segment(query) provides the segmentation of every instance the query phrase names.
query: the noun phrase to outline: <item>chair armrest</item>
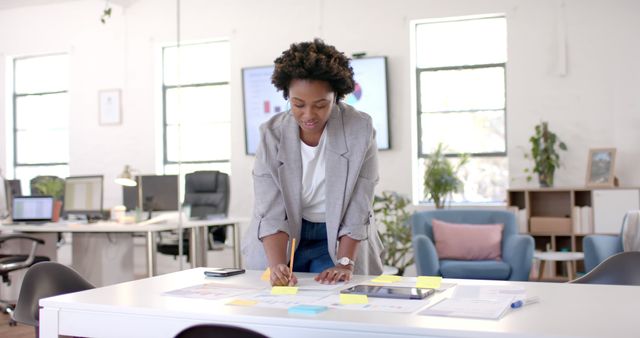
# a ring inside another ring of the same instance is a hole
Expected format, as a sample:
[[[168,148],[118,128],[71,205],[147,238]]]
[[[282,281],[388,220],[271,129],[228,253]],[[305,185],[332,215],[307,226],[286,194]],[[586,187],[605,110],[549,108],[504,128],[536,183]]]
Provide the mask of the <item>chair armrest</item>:
[[[529,235],[519,234],[508,236],[505,240],[504,247],[504,251],[502,254],[503,260],[509,264],[511,268],[511,272],[509,280],[522,281],[528,281],[533,259],[534,245],[533,237]]]
[[[45,241],[39,238],[21,234],[10,234],[6,235],[0,235],[0,243],[2,243],[8,240],[17,239],[25,239],[34,241],[38,243],[39,244],[45,244]]]
[[[583,248],[585,256],[584,260],[585,268],[585,272],[588,272],[607,258],[617,253],[622,252],[622,242],[620,236],[596,235],[590,235],[583,238]]]
[[[430,238],[424,235],[415,235],[412,240],[414,251],[414,257],[417,273],[420,276],[436,276],[440,275],[439,266],[439,259],[434,245]]]

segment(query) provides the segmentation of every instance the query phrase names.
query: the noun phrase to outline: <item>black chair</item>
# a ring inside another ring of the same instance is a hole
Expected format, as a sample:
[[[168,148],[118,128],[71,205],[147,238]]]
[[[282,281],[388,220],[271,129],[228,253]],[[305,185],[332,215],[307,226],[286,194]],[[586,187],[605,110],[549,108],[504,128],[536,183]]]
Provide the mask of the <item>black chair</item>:
[[[32,244],[29,254],[7,254],[9,253],[0,254],[0,276],[2,277],[2,281],[9,286],[11,285],[11,280],[9,274],[14,271],[28,268],[35,264],[40,262],[49,261],[48,257],[36,255],[37,245],[46,243],[45,241],[35,237],[19,234],[11,234],[9,235],[0,235],[0,246],[10,240],[29,240]],[[14,312],[14,307],[10,302],[6,301],[0,300],[0,311],[1,311],[10,315]],[[12,326],[15,325],[15,321],[10,320],[9,324]]]
[[[38,336],[39,318],[39,299],[86,290],[94,288],[94,286],[86,280],[72,268],[56,262],[41,262],[30,267],[24,277],[13,317],[17,322],[35,327],[36,337]]]
[[[609,257],[593,269],[583,276],[570,282],[578,284],[596,284],[619,285],[640,286],[640,252],[622,252]]]
[[[213,338],[217,337],[234,338],[268,338],[266,336],[254,331],[244,328],[226,325],[210,324],[202,324],[187,328],[176,335],[175,338]]]
[[[194,218],[205,219],[213,217],[226,217],[228,210],[230,193],[229,176],[225,173],[217,171],[196,171],[185,176],[185,191],[184,204],[191,207],[190,216]],[[168,239],[161,236],[161,240],[157,247],[158,252],[165,254],[172,255],[177,257],[178,253],[178,239],[174,238]],[[216,242],[224,242],[226,239],[226,226],[209,226],[209,247],[213,249]],[[189,242],[187,230],[183,234],[183,253],[187,255],[187,259],[189,259]]]

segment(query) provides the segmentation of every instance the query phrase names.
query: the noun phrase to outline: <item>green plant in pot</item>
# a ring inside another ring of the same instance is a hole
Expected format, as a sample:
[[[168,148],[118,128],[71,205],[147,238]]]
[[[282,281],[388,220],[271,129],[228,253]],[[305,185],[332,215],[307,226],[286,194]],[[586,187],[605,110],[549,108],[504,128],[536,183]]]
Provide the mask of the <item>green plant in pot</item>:
[[[406,268],[414,263],[414,259],[412,253],[412,239],[411,228],[408,223],[411,215],[406,209],[410,204],[410,200],[394,192],[383,192],[381,196],[374,196],[374,212],[376,219],[376,223],[384,225],[383,231],[379,231],[380,237],[385,249],[382,255],[382,260],[384,265],[397,268],[398,270],[397,275],[403,275]]]
[[[458,177],[458,172],[461,166],[465,165],[469,159],[468,154],[461,155],[459,162],[455,165],[446,157],[444,151],[445,149],[443,144],[440,142],[434,152],[425,160],[424,187],[424,197],[429,201],[433,201],[437,209],[443,209],[447,200],[453,192],[457,192],[461,191],[463,187],[463,183]]]
[[[534,163],[533,169],[525,168],[525,172],[528,174],[527,179],[528,182],[532,180],[532,173],[536,173],[538,176],[540,187],[552,187],[554,183],[554,177],[555,171],[560,165],[559,149],[565,151],[568,149],[565,143],[561,141],[555,133],[549,130],[548,126],[548,122],[542,122],[535,126],[535,134],[528,139],[531,145],[531,154],[525,154],[525,158],[531,158]]]
[[[64,180],[54,176],[43,176],[39,177],[35,183],[33,183],[33,187],[38,191],[40,195],[50,196],[54,196],[54,204],[53,221],[57,221],[59,219],[62,207],[63,198],[64,192]]]

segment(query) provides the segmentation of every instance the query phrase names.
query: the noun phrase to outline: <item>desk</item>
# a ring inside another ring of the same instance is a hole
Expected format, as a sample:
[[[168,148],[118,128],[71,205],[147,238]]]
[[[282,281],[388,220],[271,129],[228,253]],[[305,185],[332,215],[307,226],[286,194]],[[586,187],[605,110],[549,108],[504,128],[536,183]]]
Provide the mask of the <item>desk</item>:
[[[172,297],[161,294],[168,291],[204,283],[203,268],[198,268],[76,293],[47,298],[40,301],[40,337],[47,338],[59,335],[114,337],[173,337],[184,328],[200,323],[222,323],[245,327],[262,333],[270,337],[303,337],[307,338],[350,337],[370,338],[389,337],[557,337],[637,337],[637,305],[640,300],[640,288],[627,286],[604,286],[600,285],[467,280],[444,280],[460,284],[483,285],[516,285],[525,287],[529,296],[538,296],[541,302],[507,313],[501,320],[487,320],[423,316],[412,314],[355,311],[332,309],[315,316],[291,315],[284,309],[278,309],[224,305],[229,299],[211,300]],[[245,274],[216,280],[214,282],[232,285],[256,285],[259,281],[260,271],[249,271]],[[453,292],[453,287],[445,292],[434,295],[430,305]],[[354,282],[368,280],[372,277],[354,276]]]
[[[69,232],[75,234],[73,239],[74,245],[73,256],[74,266],[84,276],[97,285],[106,285],[133,279],[133,256],[125,257],[126,253],[119,255],[120,259],[131,259],[130,273],[123,277],[116,276],[109,280],[110,276],[105,281],[102,277],[98,282],[87,276],[92,274],[84,271],[96,263],[89,262],[86,256],[90,251],[104,251],[95,253],[99,256],[105,256],[103,252],[109,252],[113,255],[113,249],[99,249],[100,242],[108,242],[110,239],[96,239],[95,234],[102,233],[115,234],[138,233],[145,233],[146,241],[147,275],[151,277],[157,274],[156,251],[156,234],[160,231],[176,230],[178,226],[178,217],[170,218],[166,217],[134,224],[123,224],[105,221],[86,224],[70,222],[49,223],[38,225],[0,225],[0,231],[12,231],[30,233],[48,233]],[[190,241],[191,263],[192,267],[206,266],[206,227],[218,225],[233,225],[234,251],[234,266],[240,266],[239,223],[245,220],[238,218],[222,218],[213,220],[183,220],[182,228],[192,228]],[[125,244],[124,250],[133,248],[133,243],[131,239],[130,244]]]

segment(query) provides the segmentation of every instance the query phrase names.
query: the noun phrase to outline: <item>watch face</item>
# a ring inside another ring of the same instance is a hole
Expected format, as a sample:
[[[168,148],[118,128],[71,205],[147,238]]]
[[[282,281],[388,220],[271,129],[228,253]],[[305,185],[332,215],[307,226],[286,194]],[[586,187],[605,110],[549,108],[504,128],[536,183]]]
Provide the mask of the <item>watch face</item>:
[[[351,260],[347,257],[343,257],[338,260],[338,262],[339,264],[344,265],[349,265],[351,264]]]

